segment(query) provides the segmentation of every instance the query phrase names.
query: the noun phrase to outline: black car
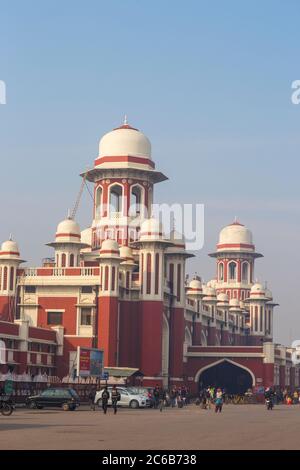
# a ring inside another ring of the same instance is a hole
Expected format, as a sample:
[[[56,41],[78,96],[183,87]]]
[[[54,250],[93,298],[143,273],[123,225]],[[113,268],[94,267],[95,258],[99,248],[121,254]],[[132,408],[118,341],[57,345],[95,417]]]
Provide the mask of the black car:
[[[41,409],[45,407],[61,407],[64,411],[70,410],[74,411],[79,404],[80,400],[78,394],[73,389],[69,388],[50,388],[45,390],[38,395],[31,396],[26,399],[26,405],[32,409],[36,408]]]

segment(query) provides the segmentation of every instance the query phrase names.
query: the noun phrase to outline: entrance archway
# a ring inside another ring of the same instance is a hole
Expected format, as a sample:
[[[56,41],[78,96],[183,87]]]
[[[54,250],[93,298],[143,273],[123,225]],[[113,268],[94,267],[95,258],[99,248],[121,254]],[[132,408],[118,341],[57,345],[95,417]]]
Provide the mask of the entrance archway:
[[[198,377],[199,391],[210,386],[219,387],[226,390],[227,393],[232,394],[243,394],[255,384],[255,378],[253,373],[248,369],[238,364],[228,360],[221,360],[200,370],[197,375]]]

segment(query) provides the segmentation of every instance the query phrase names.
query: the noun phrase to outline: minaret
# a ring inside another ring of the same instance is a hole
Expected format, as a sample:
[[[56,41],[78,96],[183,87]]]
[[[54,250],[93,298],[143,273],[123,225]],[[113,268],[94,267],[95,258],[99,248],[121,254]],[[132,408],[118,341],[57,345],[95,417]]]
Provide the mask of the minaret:
[[[47,245],[53,247],[55,250],[55,265],[57,268],[61,268],[80,267],[80,251],[81,249],[89,247],[89,245],[81,242],[81,234],[79,225],[69,216],[69,217],[58,224],[54,242],[47,243]]]
[[[193,325],[193,336],[192,334],[193,341],[193,345],[202,345],[202,300],[205,295],[203,292],[202,283],[200,278],[196,277],[191,280],[189,284],[186,288],[186,295],[188,302],[191,301],[194,303],[194,312],[195,310]]]
[[[99,153],[94,163],[94,168],[85,173],[87,181],[94,182],[94,210],[92,228],[92,249],[96,250],[100,248],[102,241],[107,238],[116,239],[120,245],[129,245],[131,241],[137,241],[142,219],[150,217],[153,195],[153,184],[166,180],[166,176],[155,170],[155,165],[151,158],[151,145],[149,139],[141,132],[128,124],[127,117],[125,117],[124,123],[119,127],[104,135],[101,139],[99,145]]]
[[[167,387],[169,378],[169,345],[170,331],[169,318],[165,315],[164,308],[164,262],[165,250],[171,243],[164,238],[162,226],[156,219],[151,218],[144,221],[141,228],[140,240],[134,244],[139,250],[140,258],[139,262],[140,272],[140,312],[139,316],[140,326],[140,369],[144,375],[143,384],[152,386],[158,383]]]
[[[4,321],[13,322],[15,318],[17,297],[17,270],[20,264],[25,261],[20,258],[19,249],[17,243],[10,238],[9,240],[2,243],[0,254],[0,320]]]
[[[221,344],[222,346],[226,346],[230,344],[229,337],[229,299],[228,295],[224,293],[220,293],[217,297],[217,311],[221,313],[222,317],[221,330]]]
[[[186,252],[185,241],[183,236],[174,230],[170,232],[170,242],[173,244],[167,248],[165,252],[166,266],[166,272],[164,272],[164,278],[168,280],[172,300],[169,311],[169,327],[170,333],[169,356],[169,376],[171,384],[178,384],[180,379],[182,381],[184,360],[183,355],[183,345],[185,338],[185,319],[184,314],[186,302],[186,296],[184,283],[185,277],[185,264],[187,258],[195,256]]]
[[[139,308],[139,302],[136,301],[137,287],[133,282],[133,271],[137,269],[138,265],[135,261],[132,249],[125,245],[120,247],[120,297],[119,301],[120,305],[119,326],[120,335],[119,344],[119,366],[135,367],[137,366],[139,351]]]
[[[114,367],[118,365],[118,356],[119,352],[118,348],[119,334],[119,274],[120,256],[118,243],[114,240],[106,239],[102,244],[100,251],[100,285],[98,303],[98,332],[97,330],[98,343],[97,347],[104,350],[104,365]]]
[[[249,339],[252,345],[261,345],[265,337],[266,331],[266,304],[268,301],[263,285],[257,282],[252,286],[249,299],[246,299],[246,301],[249,305],[250,311],[250,335]],[[272,318],[270,323],[269,323],[268,327],[272,332]]]
[[[207,286],[205,286],[204,292],[205,296],[203,298],[203,302],[206,306],[208,309],[209,314],[208,325],[208,332],[207,345],[210,346],[214,346],[216,343],[216,316],[217,312],[216,310],[217,302],[216,291],[213,287]]]
[[[223,228],[220,233],[216,252],[209,255],[217,259],[217,283],[216,288],[218,293],[222,292],[227,293],[230,299],[235,298],[242,301],[249,297],[251,287],[253,283],[254,273],[254,265],[255,259],[264,256],[259,253],[255,252],[255,248],[251,231],[236,220],[233,223]]]

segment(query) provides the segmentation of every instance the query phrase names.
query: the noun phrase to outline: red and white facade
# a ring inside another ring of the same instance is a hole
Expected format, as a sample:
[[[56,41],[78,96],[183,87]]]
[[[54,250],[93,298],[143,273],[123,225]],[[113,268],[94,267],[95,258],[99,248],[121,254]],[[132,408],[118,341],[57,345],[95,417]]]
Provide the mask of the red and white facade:
[[[174,231],[165,237],[161,224],[151,217],[154,185],[168,179],[156,169],[151,156],[151,143],[142,133],[125,122],[123,126],[108,133],[100,140],[99,154],[85,177],[94,187],[94,203],[91,226],[82,231],[74,220],[68,218],[58,224],[54,241],[47,244],[54,249],[54,257],[39,267],[23,267],[17,243],[11,240],[3,243],[0,252],[0,339],[5,342],[7,350],[6,365],[0,365],[0,371],[13,370],[17,373],[45,374],[63,377],[74,372],[78,346],[102,348],[104,353],[106,367],[137,367],[144,374],[143,385],[161,384],[165,386],[187,384],[195,392],[207,371],[225,363],[247,372],[252,386],[273,385],[294,387],[299,385],[299,372],[292,362],[290,351],[273,343],[273,315],[275,305],[271,292],[259,283],[254,282],[255,260],[263,255],[256,253],[251,231],[236,221],[221,230],[216,251],[209,256],[216,258],[217,278],[205,284],[197,277],[186,284],[186,261],[191,255],[186,251],[183,237]]]

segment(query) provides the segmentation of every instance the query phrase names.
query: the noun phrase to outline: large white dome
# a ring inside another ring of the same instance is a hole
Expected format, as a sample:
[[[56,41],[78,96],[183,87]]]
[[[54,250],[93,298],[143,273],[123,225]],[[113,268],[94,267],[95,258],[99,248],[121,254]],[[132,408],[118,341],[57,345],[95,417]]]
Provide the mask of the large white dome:
[[[110,157],[131,156],[151,159],[151,144],[148,138],[143,133],[125,123],[124,125],[105,134],[101,139],[99,143],[99,158]]]
[[[218,244],[221,245],[234,244],[238,244],[253,245],[253,241],[252,232],[247,228],[243,225],[237,222],[235,222],[227,226],[222,229],[219,235],[219,240]]]

